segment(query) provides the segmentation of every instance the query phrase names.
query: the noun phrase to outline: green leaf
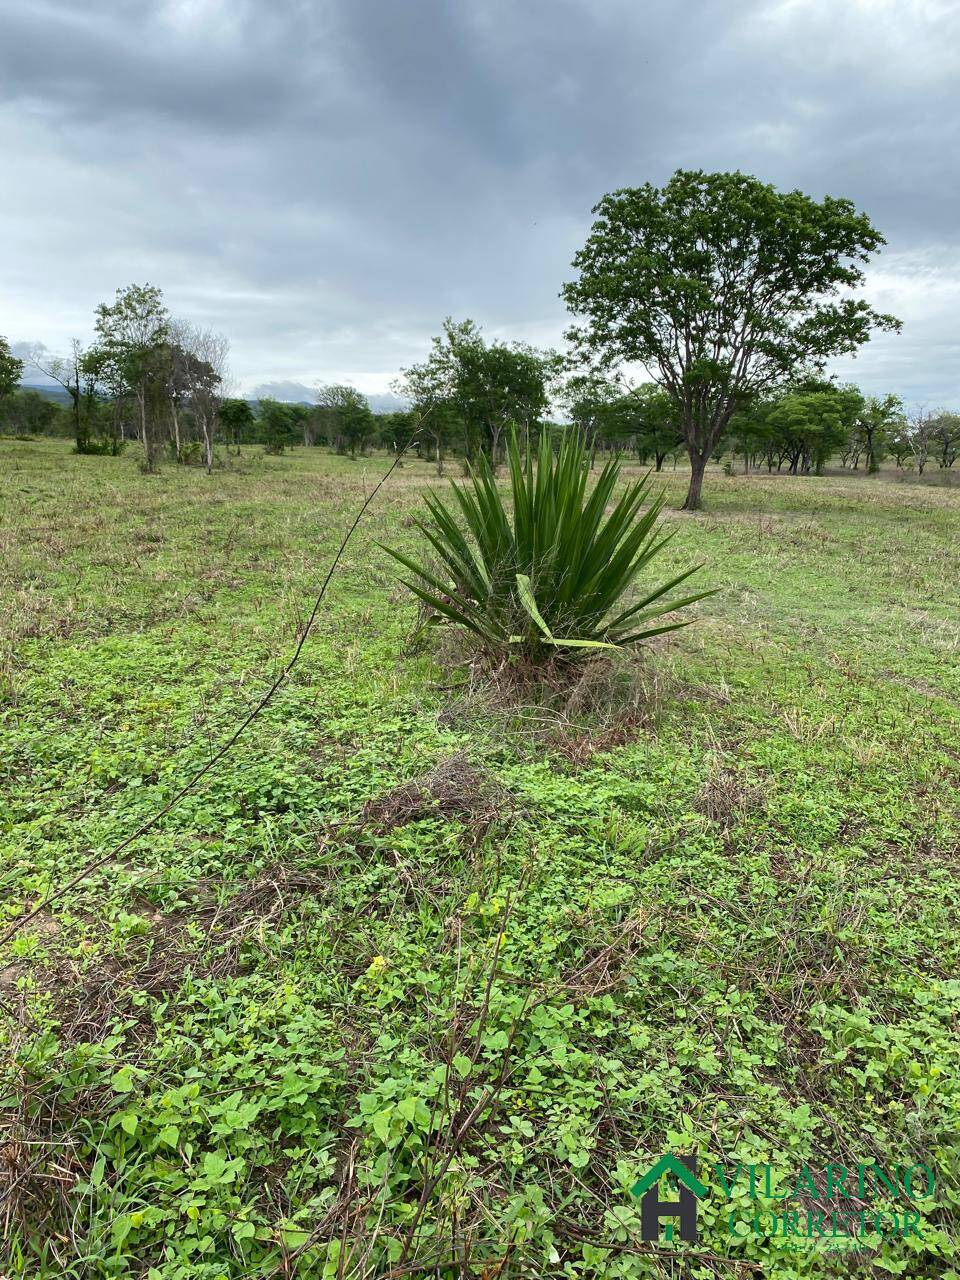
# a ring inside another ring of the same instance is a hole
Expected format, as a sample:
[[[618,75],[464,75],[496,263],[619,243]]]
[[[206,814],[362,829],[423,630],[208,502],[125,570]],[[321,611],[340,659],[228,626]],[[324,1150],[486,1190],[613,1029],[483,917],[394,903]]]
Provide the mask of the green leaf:
[[[533,593],[530,579],[528,575],[517,573],[516,580],[519,598],[525,609],[547,639],[552,641],[553,637],[537,606]]]
[[[452,1065],[458,1076],[462,1079],[466,1079],[472,1068],[472,1063],[470,1058],[463,1054],[456,1054],[452,1060]]]
[[[206,1152],[202,1163],[203,1175],[212,1183],[218,1183],[231,1180],[233,1175],[232,1170],[228,1175],[228,1160],[216,1152]]]
[[[120,1246],[125,1242],[133,1227],[133,1223],[130,1214],[121,1214],[114,1221],[111,1227],[111,1242],[113,1246]]]
[[[388,1143],[393,1112],[393,1107],[388,1107],[377,1112],[373,1118],[373,1128],[376,1135],[384,1144]]]
[[[127,1066],[122,1066],[114,1075],[111,1079],[110,1083],[113,1090],[120,1093],[131,1092],[135,1087],[135,1083],[131,1075],[131,1069]]]
[[[417,1107],[420,1100],[416,1097],[407,1097],[398,1102],[396,1108],[397,1112],[410,1124],[413,1124],[417,1111]]]

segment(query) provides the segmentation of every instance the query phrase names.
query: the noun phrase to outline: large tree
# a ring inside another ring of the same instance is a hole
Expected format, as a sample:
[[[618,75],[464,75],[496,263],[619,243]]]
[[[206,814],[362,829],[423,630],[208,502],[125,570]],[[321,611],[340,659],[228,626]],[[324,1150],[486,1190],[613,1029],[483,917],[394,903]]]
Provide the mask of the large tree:
[[[488,453],[496,466],[506,428],[514,425],[524,435],[540,423],[548,403],[547,383],[553,372],[553,357],[521,343],[486,342],[478,326],[470,319],[458,323],[447,317],[441,335],[433,338],[431,352],[423,363],[403,370],[395,386],[398,392],[411,401],[426,433],[454,433],[458,424],[463,434],[465,457],[469,459],[477,446]],[[438,459],[443,450],[438,438]]]
[[[177,343],[172,349],[172,368],[179,371],[178,384],[184,392],[198,428],[203,444],[204,465],[208,474],[212,472],[214,457],[214,442],[217,431],[224,394],[229,346],[226,337],[209,329],[201,329],[181,320],[176,327]],[[176,414],[176,397],[172,405]]]
[[[114,303],[96,307],[96,345],[88,358],[95,363],[112,390],[118,407],[124,391],[129,391],[135,401],[148,472],[156,470],[164,416],[169,402],[169,353],[168,340],[170,320],[160,288],[148,285],[129,285],[117,291]]]
[[[361,455],[376,432],[376,423],[366,397],[351,385],[331,384],[317,388],[317,402],[321,424],[325,427],[328,437],[340,453],[348,451],[353,458],[359,449]]]
[[[855,427],[858,440],[866,456],[868,474],[874,474],[879,471],[880,463],[886,454],[891,438],[902,429],[904,422],[904,409],[901,400],[895,394],[882,397],[868,397],[862,400]]]
[[[641,364],[672,397],[690,458],[691,478],[684,508],[699,509],[704,470],[734,413],[804,370],[820,371],[830,357],[855,351],[875,328],[898,330],[899,322],[850,294],[864,282],[862,267],[885,242],[882,236],[849,200],[826,196],[820,203],[798,191],[784,193],[745,174],[679,171],[662,187],[627,188],[605,196],[593,210],[596,218],[584,248],[573,259],[579,277],[562,288],[572,314],[583,319],[569,334],[580,354],[607,368],[626,363]]]
[[[443,476],[445,450],[457,438],[463,439],[463,458],[469,459],[472,452],[469,424],[460,415],[456,394],[458,365],[449,335],[453,322],[449,320],[445,323],[446,340],[434,337],[431,351],[426,360],[403,369],[391,385],[395,392],[410,402],[410,438],[419,437],[419,451],[429,457],[433,453],[438,475]],[[472,329],[472,322],[467,320],[464,324]]]

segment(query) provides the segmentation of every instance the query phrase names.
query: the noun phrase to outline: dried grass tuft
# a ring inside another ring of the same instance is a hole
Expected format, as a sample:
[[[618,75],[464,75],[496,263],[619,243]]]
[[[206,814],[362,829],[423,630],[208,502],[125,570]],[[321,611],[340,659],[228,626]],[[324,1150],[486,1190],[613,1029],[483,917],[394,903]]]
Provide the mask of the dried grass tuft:
[[[441,762],[419,779],[413,779],[386,793],[367,802],[360,817],[360,826],[383,834],[400,825],[437,816],[459,819],[475,831],[483,830],[497,820],[514,812],[514,804],[510,793],[491,778],[489,774],[473,766],[464,753],[457,753]]]
[[[745,821],[750,815],[763,812],[766,807],[765,798],[760,788],[745,781],[736,767],[713,758],[709,761],[707,776],[696,798],[697,809],[711,821],[716,823],[728,832],[735,826]]]

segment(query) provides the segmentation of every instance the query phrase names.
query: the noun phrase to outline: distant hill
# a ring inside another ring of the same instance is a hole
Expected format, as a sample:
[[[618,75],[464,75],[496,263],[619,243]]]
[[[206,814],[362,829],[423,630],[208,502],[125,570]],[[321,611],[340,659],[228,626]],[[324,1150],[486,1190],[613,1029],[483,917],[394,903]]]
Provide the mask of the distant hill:
[[[316,403],[315,390],[291,381],[262,384],[254,389],[247,398],[253,406],[263,397],[290,403],[312,405]],[[373,413],[378,414],[403,410],[409,407],[403,399],[389,393],[373,393],[366,396]],[[67,391],[59,385],[48,382],[21,382],[22,389],[35,391],[65,406],[70,406],[70,397]]]
[[[71,402],[68,392],[61,386],[49,383],[36,383],[20,382],[21,389],[38,392],[47,398],[51,399],[62,405],[68,406]]]
[[[410,408],[410,403],[390,393],[382,393],[380,394],[370,394],[366,397],[372,411],[376,414],[403,411]]]
[[[312,405],[316,404],[316,389],[294,381],[279,381],[259,385],[252,390],[247,398],[253,403],[262,398],[274,399],[282,402]],[[390,393],[373,393],[365,395],[373,413],[385,413],[403,410],[409,407],[407,402]]]

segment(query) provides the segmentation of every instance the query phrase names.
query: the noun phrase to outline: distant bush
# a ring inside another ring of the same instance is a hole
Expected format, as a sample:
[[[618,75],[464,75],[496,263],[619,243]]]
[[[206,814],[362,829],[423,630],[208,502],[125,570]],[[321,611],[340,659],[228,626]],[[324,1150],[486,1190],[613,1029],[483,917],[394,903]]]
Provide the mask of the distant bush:
[[[98,437],[94,438],[88,438],[74,445],[73,453],[96,456],[119,456],[127,447],[127,441],[119,438]]]
[[[178,457],[175,441],[168,442],[167,451],[170,461],[186,466],[203,466],[205,461],[203,442],[199,440],[189,439],[181,443]]]
[[[628,645],[689,624],[685,621],[658,622],[660,618],[712,593],[708,591],[667,601],[668,594],[702,566],[695,566],[665,582],[643,588],[637,601],[626,601],[628,590],[669,541],[658,524],[663,498],[649,495],[649,476],[628,485],[607,514],[620,473],[618,460],[608,461],[591,492],[587,491],[590,457],[581,434],[565,432],[555,455],[547,432],[542,433],[536,450],[521,449],[514,435],[507,446],[511,504],[505,502],[486,454],[471,471],[467,485],[453,484],[454,510],[436,492],[426,496],[429,520],[416,522],[438,558],[437,568],[385,547],[413,576],[404,583],[431,609],[430,622],[458,624],[468,629],[490,650],[517,653],[538,662],[556,654],[568,658],[587,650]]]

